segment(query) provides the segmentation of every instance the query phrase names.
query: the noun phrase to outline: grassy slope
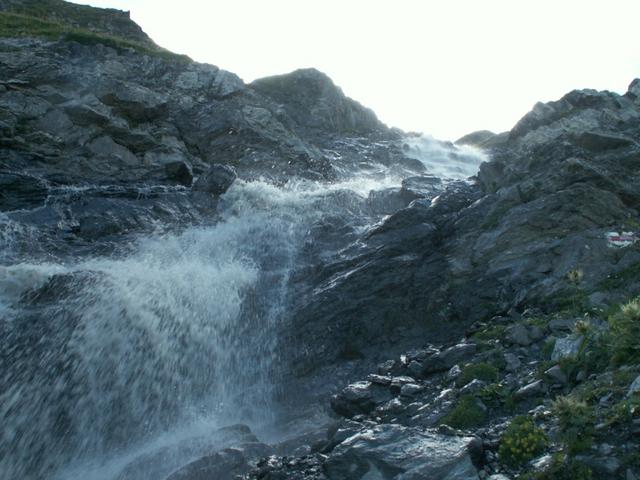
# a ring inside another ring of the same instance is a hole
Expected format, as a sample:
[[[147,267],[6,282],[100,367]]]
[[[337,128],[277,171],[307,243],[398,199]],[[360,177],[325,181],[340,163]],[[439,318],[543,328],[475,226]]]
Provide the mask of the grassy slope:
[[[102,44],[119,50],[132,49],[142,53],[158,56],[173,60],[184,61],[190,61],[189,57],[172,53],[167,50],[157,46],[150,41],[143,41],[100,32],[86,28],[75,26],[68,22],[63,23],[59,21],[41,17],[42,11],[36,10],[34,15],[29,15],[24,13],[0,12],[0,37],[38,37],[56,40],[75,41],[79,43],[91,45]],[[90,7],[90,10],[100,10]]]

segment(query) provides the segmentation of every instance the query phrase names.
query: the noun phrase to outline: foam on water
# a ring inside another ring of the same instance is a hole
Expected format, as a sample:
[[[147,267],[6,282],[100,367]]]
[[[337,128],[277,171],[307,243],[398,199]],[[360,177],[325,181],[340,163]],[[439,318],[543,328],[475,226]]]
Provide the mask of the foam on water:
[[[274,385],[272,365],[277,342],[275,325],[286,317],[290,279],[313,224],[327,216],[339,215],[356,230],[381,219],[362,217],[369,192],[399,185],[402,178],[381,170],[327,185],[303,180],[278,187],[262,181],[237,181],[220,200],[220,221],[212,226],[190,228],[181,232],[140,238],[123,257],[98,257],[62,264],[32,261],[12,264],[9,252],[0,268],[0,326],[5,337],[0,349],[0,419],[4,424],[0,437],[0,471],[12,478],[49,478],[57,471],[56,479],[111,479],[135,457],[203,435],[219,423],[268,421]],[[464,176],[478,165],[480,155],[460,153],[459,165],[447,172],[448,177]],[[178,457],[158,458],[166,470],[200,453],[208,443],[196,442],[200,447],[182,451]],[[1,229],[0,243],[9,250],[21,226]]]
[[[194,227],[180,233],[141,238],[124,258],[94,258],[70,264],[26,263],[0,267],[0,303],[6,322],[15,314],[17,323],[10,332],[12,346],[2,352],[5,362],[21,362],[18,349],[35,340],[42,348],[38,366],[24,358],[24,364],[3,368],[5,391],[0,394],[0,417],[4,422],[0,469],[17,477],[35,475],[90,458],[99,458],[125,444],[165,435],[177,425],[198,425],[201,418],[217,414],[228,422],[240,419],[238,398],[247,400],[258,417],[267,417],[273,384],[269,377],[275,340],[273,324],[285,316],[289,278],[310,223],[341,208],[349,215],[351,197],[341,201],[340,192],[352,191],[363,203],[369,190],[388,186],[397,179],[354,179],[330,185],[302,181],[279,187],[263,182],[237,182],[221,200],[221,221],[213,227]],[[32,315],[18,315],[22,295],[39,289],[35,300],[40,309]]]
[[[404,142],[408,148],[405,152],[407,156],[419,160],[425,165],[427,172],[441,178],[464,180],[476,174],[481,163],[489,160],[486,153],[472,146],[445,144],[427,135],[423,135],[415,137],[408,137]]]

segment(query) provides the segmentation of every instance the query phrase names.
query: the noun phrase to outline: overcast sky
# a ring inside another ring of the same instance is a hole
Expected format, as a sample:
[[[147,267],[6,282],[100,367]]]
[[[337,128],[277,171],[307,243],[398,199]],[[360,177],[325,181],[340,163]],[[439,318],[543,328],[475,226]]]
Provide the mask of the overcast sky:
[[[237,73],[247,82],[262,76],[284,73],[302,67],[315,67],[327,73],[349,96],[374,109],[383,122],[410,131],[422,131],[443,139],[453,139],[477,129],[507,130],[538,101],[554,100],[574,88],[609,89],[623,94],[633,78],[640,77],[640,0],[577,1],[571,0],[287,0],[164,1],[154,0],[75,0],[79,3],[130,10],[132,18],[161,46]]]

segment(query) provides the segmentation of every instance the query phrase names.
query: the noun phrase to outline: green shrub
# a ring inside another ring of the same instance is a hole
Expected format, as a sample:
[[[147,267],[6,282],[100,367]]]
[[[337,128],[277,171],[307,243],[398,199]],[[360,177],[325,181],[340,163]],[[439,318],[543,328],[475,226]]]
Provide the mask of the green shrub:
[[[471,381],[475,379],[481,380],[487,382],[493,382],[497,380],[499,373],[498,369],[492,365],[484,362],[473,364],[469,364],[464,366],[461,373],[456,380],[456,384],[461,387],[467,384]]]
[[[457,404],[440,422],[441,424],[445,424],[458,429],[464,429],[481,426],[486,420],[486,414],[479,402],[475,397],[468,395],[460,398]]]
[[[515,407],[515,401],[512,393],[506,385],[499,383],[491,383],[477,392],[477,397],[481,399],[485,405],[495,408],[502,406],[509,411],[513,411]]]
[[[492,325],[484,329],[473,334],[472,337],[477,340],[485,341],[492,340],[499,340],[503,338],[506,326],[502,325]]]
[[[517,416],[511,423],[502,436],[499,449],[500,460],[505,464],[512,467],[516,467],[534,458],[544,451],[548,443],[547,437],[542,429],[536,426],[531,418],[524,416]]]
[[[546,339],[543,344],[541,351],[542,358],[546,360],[550,360],[555,346],[555,338],[551,339]]]
[[[640,398],[629,398],[621,401],[612,406],[607,413],[607,421],[611,424],[617,423],[623,425],[628,424],[635,419],[640,418]]]
[[[606,290],[617,290],[625,287],[631,282],[640,278],[640,262],[636,262],[614,274],[609,275],[608,278],[603,281],[599,284],[599,288]]]
[[[564,444],[569,455],[574,455],[590,448],[593,440],[595,416],[594,409],[582,401],[577,400],[571,397],[558,397],[553,404],[553,413],[558,418],[559,434],[559,438]]]
[[[640,297],[632,300],[620,308],[619,312],[610,317],[609,321],[610,325],[610,333],[612,357],[612,364],[617,365],[633,363],[640,363],[640,330]]]

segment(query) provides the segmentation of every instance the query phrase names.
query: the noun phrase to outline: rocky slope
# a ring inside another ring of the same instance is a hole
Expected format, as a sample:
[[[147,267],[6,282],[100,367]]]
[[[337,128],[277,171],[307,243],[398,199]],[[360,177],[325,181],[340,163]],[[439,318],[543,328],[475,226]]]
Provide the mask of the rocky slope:
[[[384,126],[369,109],[346,97],[327,76],[311,68],[246,84],[234,74],[169,53],[156,46],[125,14],[52,1],[0,0],[0,213],[0,263],[8,293],[20,293],[0,315],[0,367],[0,415],[8,427],[3,434],[0,465],[27,478],[39,478],[69,461],[73,451],[98,448],[84,443],[75,405],[85,405],[86,374],[73,349],[88,329],[71,307],[100,305],[100,294],[75,298],[86,289],[115,290],[98,261],[61,274],[62,266],[86,258],[126,259],[139,238],[167,238],[167,234],[236,221],[242,208],[259,213],[269,199],[239,189],[223,196],[232,184],[269,186],[275,209],[286,203],[290,185],[313,184],[305,199],[322,187],[322,215],[306,218],[298,230],[289,227],[304,205],[256,216],[246,238],[265,273],[242,306],[237,332],[223,331],[238,356],[226,360],[235,368],[249,357],[270,357],[268,369],[280,423],[331,407],[333,419],[318,421],[266,445],[243,425],[217,431],[194,451],[209,453],[183,466],[177,451],[158,449],[126,464],[115,477],[189,479],[222,478],[397,479],[548,478],[637,478],[638,460],[638,308],[634,302],[619,307],[639,293],[640,80],[633,81],[625,95],[587,90],[571,92],[557,102],[536,105],[511,131],[497,135],[483,130],[460,139],[459,145],[480,145],[492,156],[472,181],[437,178],[410,152],[416,138]],[[164,356],[151,365],[156,382],[180,393],[141,391],[140,419],[123,407],[140,371],[124,381],[105,372],[103,396],[122,387],[124,395],[100,404],[107,408],[99,448],[128,448],[132,439],[178,419],[176,396],[209,396],[193,363],[216,362],[218,351],[191,352],[184,344],[200,342],[182,325],[170,333],[180,356],[177,379],[163,371]],[[60,265],[26,292],[19,292],[11,268],[32,263]],[[33,434],[20,398],[35,379],[48,387],[31,415],[51,437]],[[358,178],[399,178],[400,185],[373,190],[365,199],[338,185]],[[123,357],[133,364],[140,352],[152,357],[154,334],[133,329],[125,334],[135,349]],[[467,153],[456,145],[433,142],[447,161],[465,163]],[[267,304],[280,277],[285,278],[284,306]],[[269,308],[287,312],[274,324],[259,323]],[[165,323],[167,305],[155,298],[150,311]],[[276,251],[290,238],[301,244],[295,255]],[[188,297],[180,314],[195,322],[190,313],[201,308]],[[273,329],[273,344],[265,345],[257,330]],[[238,237],[212,236],[214,242],[238,243]],[[227,265],[248,253],[243,251],[224,260]],[[149,430],[132,432],[137,421]],[[123,322],[134,322],[122,306]],[[254,381],[251,371],[237,383]],[[273,231],[254,227],[274,222]],[[148,294],[165,285],[152,282]]]

